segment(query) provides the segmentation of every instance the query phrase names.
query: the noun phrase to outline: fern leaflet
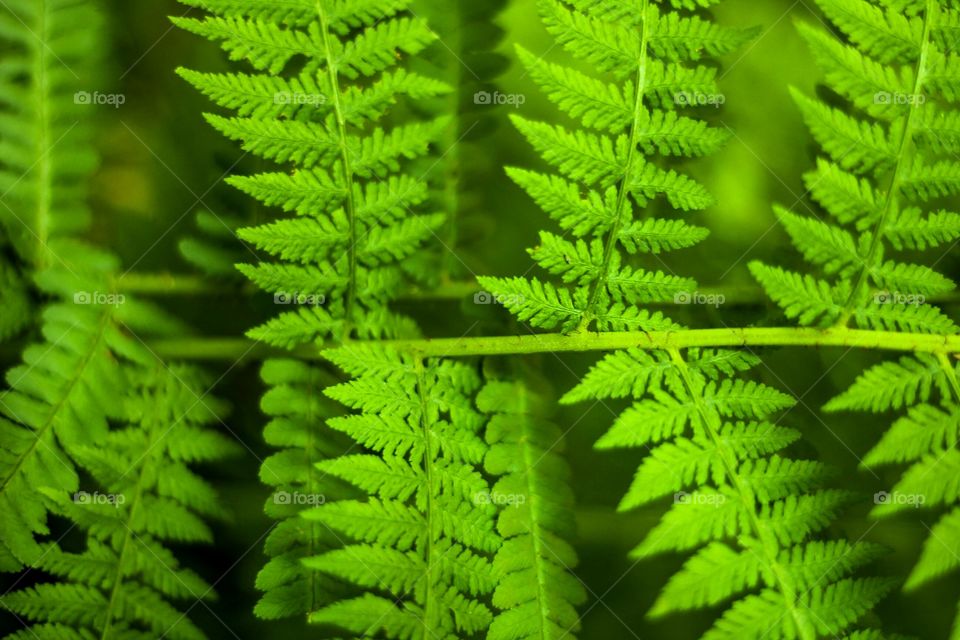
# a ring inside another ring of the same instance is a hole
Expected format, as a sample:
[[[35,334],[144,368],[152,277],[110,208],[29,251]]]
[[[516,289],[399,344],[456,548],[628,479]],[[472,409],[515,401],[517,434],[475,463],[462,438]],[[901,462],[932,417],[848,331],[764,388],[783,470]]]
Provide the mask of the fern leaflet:
[[[211,0],[189,0],[213,14],[203,19],[173,18],[176,25],[221,44],[232,60],[247,62],[257,73],[208,74],[181,69],[181,75],[221,107],[237,112],[235,117],[207,115],[210,124],[253,154],[292,170],[229,178],[233,185],[269,206],[278,206],[301,216],[239,231],[241,239],[281,260],[240,266],[240,271],[282,303],[297,305],[249,334],[276,346],[290,347],[327,338],[398,336],[415,333],[414,324],[386,308],[396,288],[405,281],[404,264],[442,224],[442,216],[411,214],[427,200],[426,186],[401,172],[406,161],[423,156],[446,124],[442,119],[383,128],[377,124],[402,95],[422,100],[449,91],[446,85],[395,66],[403,56],[420,52],[436,37],[421,19],[406,16],[404,0],[375,2],[325,0],[312,3],[219,2]]]
[[[955,72],[943,38],[956,18],[956,8],[941,7],[939,2],[916,3],[908,16],[890,2],[877,4],[868,0],[818,0],[818,5],[852,43],[846,45],[808,25],[799,26],[824,74],[826,84],[857,110],[857,116],[792,91],[814,137],[827,155],[806,178],[807,190],[832,219],[816,220],[778,208],[777,215],[799,252],[828,277],[794,274],[756,262],[750,265],[751,271],[786,315],[804,325],[847,326],[852,320],[859,328],[932,333],[955,333],[957,325],[926,299],[953,290],[954,282],[927,266],[902,262],[889,256],[892,251],[919,251],[960,239],[960,215],[945,210],[931,211],[927,202],[939,197],[960,193],[959,169],[951,159],[956,150],[942,129],[957,116],[950,105]]]

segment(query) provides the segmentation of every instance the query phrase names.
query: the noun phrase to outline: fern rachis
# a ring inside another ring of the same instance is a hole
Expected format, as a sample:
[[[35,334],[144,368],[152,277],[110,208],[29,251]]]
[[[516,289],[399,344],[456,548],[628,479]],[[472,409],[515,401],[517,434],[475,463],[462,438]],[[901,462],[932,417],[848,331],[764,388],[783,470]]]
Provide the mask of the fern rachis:
[[[296,279],[302,293],[321,296],[327,304],[282,314],[250,334],[279,346],[289,347],[322,339],[405,335],[416,331],[410,321],[387,310],[394,288],[404,280],[403,265],[439,224],[437,216],[419,215],[403,220],[411,208],[424,202],[422,186],[401,173],[403,161],[424,155],[445,120],[394,126],[389,130],[376,125],[404,94],[426,99],[450,90],[438,81],[402,69],[392,71],[404,55],[418,53],[436,38],[421,19],[402,15],[408,1],[378,5],[321,2],[292,8],[298,21],[287,24],[285,12],[261,11],[261,6],[190,0],[214,14],[204,20],[174,19],[177,25],[221,43],[233,60],[246,60],[259,74],[200,74],[182,69],[181,74],[218,104],[243,114],[239,118],[207,117],[214,126],[258,156],[295,167],[292,175],[264,173],[255,176],[230,178],[234,185],[263,201],[304,215],[302,219],[241,230],[241,237],[282,260],[277,264],[240,265],[241,271],[261,287],[278,295],[286,292],[284,283]],[[316,109],[294,103],[264,107],[265,100],[278,89],[288,96],[312,89],[330,98]],[[254,87],[247,95],[222,87]],[[302,227],[310,227],[312,238],[301,236]],[[303,64],[299,77],[291,69]]]

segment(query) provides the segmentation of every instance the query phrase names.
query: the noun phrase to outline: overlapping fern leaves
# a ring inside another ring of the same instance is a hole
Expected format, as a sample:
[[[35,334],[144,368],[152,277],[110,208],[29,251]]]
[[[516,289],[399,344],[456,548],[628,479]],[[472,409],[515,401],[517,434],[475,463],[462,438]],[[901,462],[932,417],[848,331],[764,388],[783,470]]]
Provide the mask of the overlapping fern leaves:
[[[821,488],[828,471],[817,462],[779,456],[800,434],[770,421],[795,401],[774,389],[734,377],[758,364],[757,358],[738,352],[708,349],[649,353],[639,350],[620,351],[603,359],[563,402],[633,397],[636,401],[597,444],[598,448],[652,447],[620,507],[632,509],[672,494],[676,504],[633,553],[638,559],[669,551],[699,551],[669,583],[651,613],[656,615],[711,606],[738,598],[704,638],[798,638],[808,640],[847,633],[893,586],[889,580],[848,577],[878,555],[874,546],[812,538],[836,517],[849,495]],[[723,29],[695,15],[671,11],[644,0],[628,3],[570,2],[578,11],[547,0],[540,3],[548,28],[572,54],[615,76],[623,85],[609,84],[520,52],[532,76],[561,108],[583,125],[618,137],[514,119],[518,126],[562,177],[512,169],[511,174],[577,241],[546,233],[532,255],[545,270],[576,286],[572,291],[538,280],[486,278],[481,281],[521,320],[543,329],[659,329],[680,327],[638,305],[667,300],[696,286],[689,280],[626,266],[620,251],[654,253],[694,245],[706,233],[680,220],[635,219],[634,207],[648,208],[661,195],[674,208],[686,211],[704,208],[713,202],[703,186],[687,177],[649,162],[645,155],[696,156],[715,151],[727,136],[702,122],[679,115],[675,106],[706,101],[719,94],[711,68],[685,63],[735,49],[749,34]]]
[[[204,19],[176,18],[176,25],[220,43],[233,60],[244,61],[258,73],[243,72],[210,74],[181,69],[182,75],[219,105],[235,112],[235,117],[208,115],[207,120],[226,136],[241,143],[245,151],[288,169],[229,179],[233,185],[261,201],[297,215],[239,232],[242,239],[280,261],[239,267],[255,284],[297,306],[250,333],[254,337],[286,348],[327,338],[399,336],[416,332],[412,322],[389,311],[387,303],[404,280],[401,266],[442,223],[441,214],[413,215],[412,210],[427,201],[427,185],[402,170],[406,161],[424,155],[446,122],[442,120],[386,126],[384,115],[403,96],[420,100],[449,90],[441,83],[397,66],[404,56],[419,52],[436,38],[423,20],[405,14],[406,0],[320,0],[279,4],[254,0],[183,0],[212,13]]]
[[[960,165],[956,161],[957,89],[960,73],[954,53],[960,10],[952,3],[917,1],[818,0],[819,6],[850,42],[845,44],[815,28],[800,27],[825,75],[826,84],[845,101],[840,109],[793,92],[814,135],[827,154],[807,177],[807,188],[831,219],[821,220],[778,209],[777,214],[799,250],[828,277],[805,275],[754,263],[751,270],[787,315],[805,325],[846,327],[852,320],[859,328],[953,334],[958,330],[953,320],[925,299],[954,289],[954,283],[928,266],[901,262],[888,256],[893,250],[917,252],[953,243],[960,235],[960,215],[939,206],[945,197],[960,194]],[[907,464],[911,466],[895,488],[880,493],[874,515],[889,515],[910,507],[942,507],[956,504],[958,498],[957,405],[960,395],[955,364],[947,354],[914,354],[870,368],[845,392],[827,405],[826,410],[884,412],[906,410],[864,460],[864,465]],[[932,530],[921,559],[906,583],[910,590],[957,568],[958,510],[952,511]],[[952,638],[960,638],[960,622],[956,623]]]
[[[203,397],[205,380],[197,371],[183,367],[139,372],[121,412],[129,426],[112,430],[97,446],[79,446],[74,454],[93,477],[96,488],[67,495],[62,488],[35,477],[41,492],[54,509],[85,532],[85,548],[77,552],[67,551],[54,544],[48,544],[34,566],[58,578],[0,596],[0,606],[35,624],[8,637],[17,639],[86,640],[93,638],[158,638],[201,640],[206,636],[171,601],[193,602],[213,598],[212,587],[191,570],[181,566],[167,544],[211,542],[213,537],[203,518],[223,517],[224,510],[214,489],[191,470],[191,464],[218,460],[238,449],[232,440],[208,428],[222,409],[213,399]],[[62,477],[66,471],[54,471],[56,462],[50,461],[51,473]]]
[[[4,113],[0,127],[4,200],[3,231],[19,254],[18,277],[34,281],[36,298],[43,301],[38,332],[23,352],[22,363],[6,373],[7,387],[0,399],[0,571],[40,570],[59,579],[3,595],[0,607],[33,624],[9,637],[62,639],[179,637],[200,639],[204,635],[167,600],[211,597],[211,588],[191,572],[180,567],[166,542],[209,541],[210,533],[200,516],[218,516],[222,511],[211,488],[186,467],[189,462],[218,459],[233,449],[229,440],[201,428],[212,416],[197,388],[203,378],[188,369],[165,370],[141,339],[182,333],[185,327],[155,307],[116,291],[119,260],[79,239],[89,225],[88,190],[98,157],[91,142],[100,86],[95,82],[104,40],[102,15],[95,1],[46,1],[5,3],[0,20],[9,55],[4,58],[0,90]],[[85,532],[85,548],[73,552],[68,546],[72,531]],[[61,515],[68,530],[50,523],[49,514]]]
[[[697,551],[665,587],[650,614],[655,616],[717,605],[736,599],[703,638],[709,640],[752,638],[812,639],[844,636],[895,584],[885,579],[847,577],[879,555],[875,545],[814,537],[829,525],[850,497],[846,492],[821,488],[829,472],[822,463],[779,455],[801,436],[798,431],[777,425],[776,414],[794,404],[793,398],[767,386],[735,377],[760,363],[755,356],[730,350],[695,350],[646,353],[636,350],[612,354],[598,364],[564,401],[633,397],[635,401],[596,444],[600,448],[645,448],[649,450],[619,508],[634,509],[670,495],[674,505],[632,554],[639,559],[674,551]]]
[[[673,326],[670,321],[637,305],[665,301],[696,288],[693,280],[629,265],[629,255],[658,253],[690,247],[706,237],[707,231],[679,219],[636,215],[663,197],[671,208],[685,212],[705,209],[714,201],[703,185],[686,175],[659,166],[652,157],[695,157],[713,153],[727,140],[727,132],[681,112],[718,96],[715,68],[701,64],[701,58],[731,52],[751,37],[752,32],[723,28],[703,18],[674,10],[693,7],[689,3],[640,0],[627,3],[541,0],[538,5],[548,30],[569,53],[615,80],[599,79],[569,67],[546,62],[521,48],[517,51],[532,78],[578,126],[574,129],[513,116],[514,123],[558,174],[546,174],[513,167],[508,172],[564,230],[563,236],[544,231],[531,255],[543,269],[562,280],[570,288],[534,278],[483,278],[480,283],[522,321],[543,329],[656,330]]]
[[[958,113],[951,103],[956,100],[960,69],[952,52],[956,45],[955,26],[960,14],[951,3],[928,1],[817,0],[822,10],[850,42],[844,43],[820,29],[801,24],[800,28],[824,74],[825,84],[843,101],[839,107],[793,92],[813,135],[826,153],[806,179],[808,191],[829,216],[804,216],[780,207],[776,213],[798,249],[823,275],[805,275],[753,262],[751,270],[788,317],[813,326],[847,326],[852,320],[859,328],[934,333],[955,333],[956,324],[925,300],[953,289],[955,283],[929,266],[905,262],[891,257],[892,252],[919,251],[948,244],[960,237],[960,214],[938,207],[938,199],[960,193],[960,164],[956,161]]]
[[[89,91],[98,66],[103,18],[95,3],[53,1],[44,3],[13,2],[2,8],[3,38],[10,47],[0,91],[6,113],[0,126],[5,203],[4,229],[19,252],[21,274],[29,274],[41,296],[50,303],[41,309],[40,335],[24,350],[23,363],[6,373],[7,390],[0,393],[0,505],[5,515],[0,521],[0,571],[14,571],[36,562],[43,552],[36,538],[47,533],[48,502],[37,489],[46,486],[69,494],[77,490],[78,479],[73,456],[78,447],[103,441],[107,431],[107,419],[118,415],[115,396],[123,393],[124,366],[131,363],[152,364],[154,358],[121,327],[122,322],[154,334],[171,329],[169,320],[133,299],[120,304],[111,280],[119,265],[113,256],[90,247],[73,236],[85,230],[90,217],[86,202],[89,176],[96,164],[96,155],[90,143],[91,117],[79,110],[93,108],[73,93],[81,88]]]
[[[89,180],[99,161],[90,144],[94,129],[94,108],[90,103],[97,88],[102,54],[103,16],[96,3],[59,0],[39,3],[28,0],[15,0],[0,7],[0,44],[4,51],[4,62],[0,71],[0,194],[0,247],[12,260],[3,259],[1,269],[3,315],[0,321],[0,340],[29,326],[33,312],[30,291],[35,271],[50,267],[63,269],[60,253],[70,253],[70,245],[61,242],[86,230],[91,217],[87,200]],[[74,29],[77,24],[87,25],[81,33]]]
[[[345,545],[304,560],[309,568],[356,585],[363,593],[325,605],[309,615],[312,622],[339,627],[357,636],[414,639],[471,637],[485,630],[493,617],[481,600],[497,586],[489,555],[498,549],[501,541],[494,529],[495,506],[489,502],[490,489],[478,470],[487,449],[480,435],[485,420],[473,407],[472,397],[480,385],[479,375],[463,363],[425,361],[375,346],[353,346],[329,352],[327,356],[354,379],[326,390],[327,395],[359,413],[327,421],[331,427],[348,435],[359,445],[358,452],[326,460],[317,466],[321,471],[356,486],[368,498],[330,502],[304,513],[306,520],[321,523],[346,540]]]
[[[498,530],[504,541],[493,562],[499,581],[493,596],[493,604],[501,610],[490,626],[487,636],[490,640],[521,640],[574,638],[581,625],[577,607],[587,599],[584,587],[571,572],[577,565],[577,554],[571,543],[574,527],[572,490],[569,484],[570,470],[563,456],[563,435],[560,429],[546,419],[544,401],[523,381],[493,377],[480,392],[476,400],[480,410],[491,415],[485,437],[490,447],[485,463],[486,471],[500,479],[493,486],[490,502],[499,505]]]
[[[45,269],[38,280],[45,291],[68,299],[48,306],[43,310],[42,339],[24,349],[23,363],[6,373],[7,390],[0,393],[0,503],[5,514],[0,523],[0,569],[14,571],[25,565],[32,565],[43,553],[34,536],[46,534],[47,502],[36,487],[56,488],[65,494],[77,491],[78,479],[72,457],[79,447],[105,441],[108,419],[120,416],[116,398],[125,389],[126,364],[150,365],[155,360],[142,344],[119,327],[123,318],[142,328],[144,309],[138,309],[134,301],[123,305],[101,303],[77,304],[72,296],[94,295],[116,265],[111,257],[79,244],[72,247],[69,263],[60,251],[58,261],[66,267]],[[113,295],[100,290],[99,295]]]

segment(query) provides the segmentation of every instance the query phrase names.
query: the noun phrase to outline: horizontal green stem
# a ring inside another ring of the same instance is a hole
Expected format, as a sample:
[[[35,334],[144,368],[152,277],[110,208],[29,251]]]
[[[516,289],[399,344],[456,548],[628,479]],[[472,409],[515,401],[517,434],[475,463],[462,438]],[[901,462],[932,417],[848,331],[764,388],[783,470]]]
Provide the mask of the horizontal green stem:
[[[656,332],[627,332],[525,335],[521,336],[449,338],[397,341],[382,341],[377,344],[428,357],[447,357],[509,355],[568,352],[610,351],[634,347],[646,350],[679,349],[698,347],[839,347],[906,352],[920,352],[950,354],[960,353],[960,335],[938,335],[845,329],[775,328],[727,328]],[[291,354],[242,339],[217,339],[189,338],[153,342],[150,346],[159,356],[203,360],[226,360],[258,359]],[[305,346],[292,354],[306,359],[319,358],[319,348]]]

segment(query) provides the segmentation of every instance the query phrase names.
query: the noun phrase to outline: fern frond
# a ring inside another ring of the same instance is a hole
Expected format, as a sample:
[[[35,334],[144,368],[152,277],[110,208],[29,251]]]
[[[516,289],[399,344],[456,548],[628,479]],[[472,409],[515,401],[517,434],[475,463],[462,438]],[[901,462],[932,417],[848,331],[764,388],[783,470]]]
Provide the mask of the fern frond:
[[[343,452],[348,448],[336,432],[323,426],[324,419],[333,419],[338,412],[335,404],[317,395],[318,390],[331,383],[334,378],[318,369],[293,360],[271,360],[264,364],[261,374],[269,389],[262,399],[261,408],[271,419],[264,429],[265,441],[279,450],[263,460],[259,479],[273,489],[265,504],[266,514],[279,522],[265,539],[264,553],[271,558],[257,575],[256,587],[264,592],[254,611],[260,618],[275,619],[306,614],[330,602],[331,594],[343,589],[332,580],[326,579],[303,566],[302,560],[324,549],[335,549],[341,546],[335,529],[320,522],[305,522],[300,515],[318,504],[354,496],[349,487],[316,467],[323,460]]]
[[[811,536],[827,527],[851,498],[847,492],[822,488],[830,470],[817,461],[788,458],[781,453],[800,437],[797,431],[770,422],[779,412],[794,405],[794,399],[759,383],[733,378],[759,363],[754,356],[726,350],[697,350],[648,353],[634,350],[612,354],[593,368],[580,385],[564,398],[568,401],[630,396],[636,401],[598,442],[597,446],[653,447],[639,468],[619,509],[634,509],[672,494],[673,506],[632,553],[637,559],[667,552],[698,550],[666,586],[650,613],[653,617],[734,601],[704,637],[729,639],[745,637],[813,638],[838,636],[853,629],[861,617],[895,586],[890,580],[848,577],[877,557],[880,549],[872,544],[811,540]]]
[[[108,433],[108,419],[120,417],[115,394],[126,388],[127,369],[153,364],[154,356],[122,326],[126,324],[138,330],[162,332],[164,315],[109,290],[110,275],[117,266],[115,258],[79,243],[60,240],[50,244],[63,266],[44,270],[37,276],[38,287],[52,298],[61,300],[45,307],[42,317],[42,340],[28,346],[23,352],[23,363],[7,372],[8,389],[0,394],[0,500],[7,515],[0,526],[0,567],[8,572],[33,563],[43,554],[35,536],[49,533],[46,522],[50,506],[39,490],[45,488],[66,493],[76,492],[79,481],[74,457],[80,447],[104,441]],[[142,327],[143,319],[156,325],[151,329]]]
[[[860,376],[849,389],[825,405],[828,411],[874,411],[906,410],[906,415],[900,416],[863,460],[863,465],[870,467],[892,464],[910,464],[896,484],[876,493],[873,516],[884,517],[909,509],[927,508],[943,505],[953,508],[930,531],[921,556],[905,585],[905,589],[915,589],[956,570],[960,566],[954,552],[958,539],[956,503],[960,502],[960,451],[956,448],[960,431],[960,381],[956,363],[943,354],[925,355],[916,354],[902,358],[897,362],[884,362],[869,369]]]
[[[331,2],[306,6],[299,2],[191,0],[187,3],[212,13],[204,19],[174,18],[174,24],[221,44],[233,60],[244,60],[260,73],[202,73],[180,69],[181,75],[223,108],[232,110],[237,116],[207,115],[209,123],[254,155],[290,166],[290,171],[231,178],[231,183],[264,203],[304,217],[296,221],[281,219],[239,234],[279,259],[243,271],[273,293],[298,293],[278,289],[296,263],[310,268],[297,270],[296,285],[322,301],[323,308],[302,308],[283,314],[250,332],[251,336],[285,348],[330,337],[411,336],[411,323],[387,310],[393,287],[413,254],[433,236],[440,222],[436,216],[404,221],[411,208],[423,205],[427,196],[424,185],[403,173],[409,161],[423,156],[448,124],[445,120],[384,126],[386,112],[403,97],[421,101],[450,91],[445,84],[396,65],[402,58],[417,54],[437,38],[424,21],[406,14],[406,0]]]
[[[934,356],[917,354],[901,358],[898,362],[886,362],[869,369],[845,392],[828,403],[825,408],[830,411],[851,410],[868,410],[878,413],[893,409],[898,409],[929,400],[933,391],[949,395],[948,375]]]
[[[704,4],[687,2],[673,3],[672,8],[644,0],[629,3],[541,0],[537,4],[547,29],[566,51],[609,78],[542,60],[521,47],[517,53],[531,77],[554,103],[583,128],[571,128],[512,115],[513,123],[559,176],[508,167],[508,173],[573,239],[541,234],[542,245],[530,252],[539,265],[568,285],[562,287],[540,279],[481,279],[481,284],[495,294],[513,314],[534,327],[568,332],[593,326],[600,330],[643,329],[665,324],[639,305],[670,299],[695,289],[695,281],[636,267],[628,255],[670,251],[693,246],[707,236],[704,230],[679,220],[650,218],[640,212],[663,198],[670,208],[685,212],[701,210],[713,205],[713,198],[702,184],[673,168],[663,168],[655,157],[697,157],[715,153],[729,137],[729,133],[693,116],[682,115],[680,110],[709,99],[719,101],[714,68],[688,64],[703,57],[728,54],[754,36],[756,31],[729,29],[688,11]]]
[[[65,493],[62,487],[48,487],[42,490],[51,507],[86,532],[86,548],[79,552],[62,551],[55,543],[46,547],[35,565],[60,581],[45,582],[0,596],[0,606],[38,625],[32,628],[44,637],[75,637],[154,636],[203,640],[204,634],[171,601],[195,601],[213,597],[212,587],[190,569],[182,567],[166,544],[189,542],[209,542],[212,534],[202,518],[221,518],[226,514],[214,490],[190,469],[186,462],[210,462],[238,452],[235,442],[207,428],[224,409],[209,398],[199,399],[207,382],[194,370],[180,367],[139,374],[122,413],[131,426],[111,431],[101,447],[79,446],[74,455],[97,481],[98,491]],[[51,628],[61,630],[53,636]]]
[[[847,326],[852,322],[860,328],[937,333],[956,333],[956,325],[935,308],[924,305],[925,298],[954,289],[955,283],[925,265],[904,264],[890,257],[891,251],[924,250],[956,235],[954,214],[929,210],[928,201],[960,192],[960,169],[952,159],[956,111],[949,103],[960,71],[947,56],[942,31],[951,25],[951,10],[938,4],[914,4],[906,15],[903,6],[871,0],[816,0],[826,15],[850,40],[847,45],[822,31],[801,23],[800,30],[823,73],[827,85],[848,101],[837,109],[793,89],[794,96],[813,135],[829,159],[818,159],[818,169],[805,178],[811,195],[836,221],[815,221],[778,208],[777,214],[800,252],[829,278],[822,280],[816,275],[792,276],[757,265],[750,267],[773,299],[792,318],[804,325]]]
[[[355,597],[348,594],[311,612],[309,620],[360,635],[397,638],[459,637],[485,630],[493,618],[481,599],[497,585],[497,573],[487,556],[500,548],[501,540],[494,530],[495,496],[477,469],[487,449],[479,435],[484,418],[473,410],[471,398],[481,384],[473,370],[459,363],[420,360],[379,347],[345,347],[328,353],[329,358],[358,378],[329,388],[326,395],[360,412],[330,421],[332,427],[369,446],[374,454],[343,455],[325,460],[317,468],[347,481],[370,498],[332,502],[301,513],[306,522],[324,525],[353,540],[340,548],[316,553],[303,561],[308,569],[361,588],[365,593]]]
[[[90,179],[99,162],[92,144],[95,128],[95,99],[106,92],[99,75],[104,52],[104,16],[97,2],[68,2],[61,0],[39,3],[15,0],[0,7],[0,18],[5,26],[0,38],[5,49],[5,65],[17,71],[3,73],[0,79],[0,95],[16,97],[1,101],[0,184],[5,206],[0,207],[0,219],[5,235],[23,261],[37,270],[58,263],[51,241],[81,234],[87,230],[92,216],[89,205]],[[77,24],[86,25],[82,31],[76,28]]]

